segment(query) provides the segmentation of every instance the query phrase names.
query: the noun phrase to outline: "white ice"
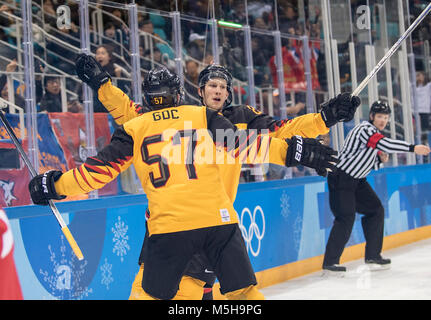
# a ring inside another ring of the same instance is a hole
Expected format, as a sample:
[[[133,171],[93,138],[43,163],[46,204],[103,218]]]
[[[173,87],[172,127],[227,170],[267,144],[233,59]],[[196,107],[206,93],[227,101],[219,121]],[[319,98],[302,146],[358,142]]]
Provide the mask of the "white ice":
[[[322,271],[317,272],[293,279],[276,285],[261,289],[267,300],[336,300],[340,299],[347,300],[426,300],[431,299],[431,238],[382,252],[382,256],[392,261],[390,270],[369,271],[362,259],[346,263],[347,271],[344,278],[322,276]]]

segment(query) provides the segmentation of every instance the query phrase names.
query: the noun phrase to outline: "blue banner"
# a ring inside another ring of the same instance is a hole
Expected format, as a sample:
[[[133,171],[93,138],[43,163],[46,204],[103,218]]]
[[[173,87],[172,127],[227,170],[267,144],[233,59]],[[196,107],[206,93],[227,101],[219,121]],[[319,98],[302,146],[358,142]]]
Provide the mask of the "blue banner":
[[[38,130],[37,135],[39,154],[39,172],[44,172],[48,170],[53,169],[65,171],[67,166],[63,151],[60,146],[52,130],[49,119],[47,114],[37,114],[37,122]],[[4,201],[0,201],[0,205],[5,206],[10,206],[27,205],[31,203],[28,191],[28,184],[30,177],[28,170],[22,160],[21,165],[19,169],[0,170],[0,196],[3,195]],[[27,136],[26,128],[21,128],[18,114],[6,114],[6,117],[18,139],[22,136]],[[9,139],[9,136],[2,125],[0,128],[0,139]],[[25,151],[27,149],[27,140],[20,141]]]

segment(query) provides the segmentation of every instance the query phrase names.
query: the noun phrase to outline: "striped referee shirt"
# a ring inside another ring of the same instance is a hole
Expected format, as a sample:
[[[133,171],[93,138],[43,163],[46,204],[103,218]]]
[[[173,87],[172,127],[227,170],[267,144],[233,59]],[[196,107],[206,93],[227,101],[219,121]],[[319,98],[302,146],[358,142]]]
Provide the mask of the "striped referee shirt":
[[[365,178],[372,169],[379,169],[381,164],[380,158],[378,156],[379,152],[391,153],[408,152],[412,152],[414,149],[414,145],[401,140],[396,140],[385,137],[381,133],[374,125],[367,121],[363,121],[352,129],[347,136],[342,149],[339,155],[340,162],[337,165],[338,168],[356,179]]]

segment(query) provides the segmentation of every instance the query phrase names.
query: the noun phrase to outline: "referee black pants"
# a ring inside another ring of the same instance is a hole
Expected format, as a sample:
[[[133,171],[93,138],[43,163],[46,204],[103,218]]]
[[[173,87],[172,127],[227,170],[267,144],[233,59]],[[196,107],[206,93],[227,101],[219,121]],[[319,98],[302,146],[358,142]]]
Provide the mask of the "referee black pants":
[[[328,175],[328,185],[329,191],[330,207],[335,218],[333,224],[326,247],[324,258],[323,265],[327,265],[338,264],[344,248],[350,237],[355,219],[356,212],[363,214],[361,221],[366,242],[365,251],[365,259],[371,259],[379,257],[382,249],[384,222],[384,209],[379,198],[366,180],[366,178],[356,179],[340,170],[335,173]]]

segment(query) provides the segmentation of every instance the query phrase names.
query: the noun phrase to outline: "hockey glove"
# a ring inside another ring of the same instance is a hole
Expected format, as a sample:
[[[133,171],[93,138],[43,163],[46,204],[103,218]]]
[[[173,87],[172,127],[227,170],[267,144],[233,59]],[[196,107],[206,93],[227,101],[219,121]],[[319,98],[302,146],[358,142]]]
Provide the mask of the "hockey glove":
[[[39,175],[38,175],[31,179],[29,185],[29,189],[32,200],[34,204],[41,205],[48,205],[48,200],[60,200],[65,198],[65,196],[58,195],[55,189],[54,182],[58,180],[61,177],[62,173],[61,171],[51,170]]]
[[[81,80],[89,85],[93,90],[97,91],[101,85],[105,83],[109,80],[111,80],[110,74],[103,69],[103,68],[92,56],[84,54],[80,54],[76,61],[76,72],[78,76]]]
[[[320,143],[321,140],[309,138],[303,138],[299,136],[294,136],[290,139],[286,139],[288,147],[286,158],[286,167],[301,165],[315,169],[319,175],[325,176],[327,171],[336,171],[336,164],[340,161],[334,157],[338,153],[330,148]]]
[[[332,126],[338,122],[347,122],[352,120],[357,109],[361,102],[360,98],[357,96],[351,96],[350,93],[342,93],[326,102],[321,105],[321,114],[323,119],[325,123],[328,128]]]

